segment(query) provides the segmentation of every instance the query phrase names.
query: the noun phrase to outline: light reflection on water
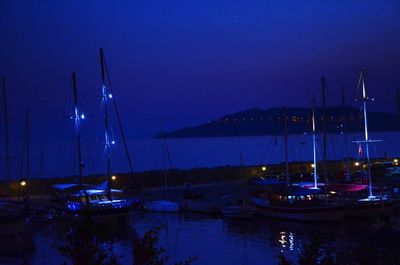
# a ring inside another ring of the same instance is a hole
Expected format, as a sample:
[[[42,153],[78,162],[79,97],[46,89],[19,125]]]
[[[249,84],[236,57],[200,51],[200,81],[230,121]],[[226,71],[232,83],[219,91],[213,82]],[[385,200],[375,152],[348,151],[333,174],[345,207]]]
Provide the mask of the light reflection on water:
[[[250,221],[236,221],[217,216],[210,216],[192,213],[172,214],[163,214],[143,212],[136,212],[131,215],[131,220],[126,227],[117,225],[106,243],[112,245],[115,254],[120,257],[121,264],[132,264],[132,239],[135,234],[141,236],[148,230],[156,226],[160,227],[159,234],[159,245],[166,249],[166,255],[170,256],[172,261],[184,260],[187,256],[193,256],[199,259],[192,264],[278,264],[278,256],[281,251],[292,260],[297,260],[297,256],[304,242],[309,242],[312,238],[317,238],[325,245],[331,246],[343,244],[362,238],[371,226],[367,223],[355,223],[345,222],[341,224],[326,224],[322,225],[314,224],[297,223],[279,220],[257,219]],[[0,264],[60,264],[71,259],[62,256],[57,248],[57,242],[61,237],[66,224],[45,224],[33,226],[33,232],[13,241],[8,240],[0,240],[1,248],[8,245],[9,249],[19,250],[15,253],[6,252],[11,255],[6,256],[4,250],[0,252]]]

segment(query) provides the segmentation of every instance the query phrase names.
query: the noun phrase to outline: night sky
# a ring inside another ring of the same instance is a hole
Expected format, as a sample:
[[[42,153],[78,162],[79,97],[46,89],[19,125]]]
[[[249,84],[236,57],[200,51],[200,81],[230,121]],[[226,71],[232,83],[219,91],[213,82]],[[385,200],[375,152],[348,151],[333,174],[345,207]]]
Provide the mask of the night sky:
[[[376,100],[371,109],[396,112],[395,90],[400,88],[400,1],[260,1],[174,1],[157,0],[131,1],[28,1],[0,0],[0,76],[6,77],[12,130],[21,132],[25,108],[31,111],[32,142],[56,141],[70,138],[71,121],[67,119],[72,100],[71,72],[77,73],[80,102],[88,117],[87,127],[94,127],[101,118],[98,48],[104,48],[115,93],[128,137],[151,137],[162,128],[169,130],[199,124],[233,112],[256,107],[265,109],[280,106],[310,106],[312,96],[320,97],[320,77],[326,76],[328,84],[328,104],[340,104],[340,87],[345,86],[348,103],[355,97],[358,74],[362,66],[367,67],[367,89]]]

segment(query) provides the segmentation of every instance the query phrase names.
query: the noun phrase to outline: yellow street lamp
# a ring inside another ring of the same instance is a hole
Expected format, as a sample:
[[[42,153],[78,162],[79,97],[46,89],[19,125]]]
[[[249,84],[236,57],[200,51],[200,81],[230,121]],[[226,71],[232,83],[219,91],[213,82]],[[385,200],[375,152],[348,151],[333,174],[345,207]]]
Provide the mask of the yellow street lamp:
[[[113,175],[111,178],[111,180],[116,180],[117,178],[117,176]]]
[[[20,184],[22,186],[26,186],[27,184],[27,182],[25,181],[21,181]]]

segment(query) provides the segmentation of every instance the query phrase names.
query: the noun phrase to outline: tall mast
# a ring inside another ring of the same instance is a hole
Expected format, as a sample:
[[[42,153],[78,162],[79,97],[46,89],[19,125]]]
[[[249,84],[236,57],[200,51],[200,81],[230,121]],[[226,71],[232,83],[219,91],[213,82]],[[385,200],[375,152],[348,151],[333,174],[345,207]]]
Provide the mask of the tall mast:
[[[326,188],[328,178],[327,175],[327,126],[326,104],[326,81],[324,77],[321,79],[322,91],[322,122],[323,142],[323,169],[325,186]]]
[[[164,200],[167,200],[167,169],[168,171],[167,166],[167,147],[165,141],[165,137],[163,129],[161,134],[162,138],[162,149],[163,153],[164,169],[163,180],[163,184]]]
[[[318,177],[317,174],[317,169],[316,150],[316,134],[315,115],[315,98],[313,98],[312,103],[312,118],[313,136],[313,152],[314,176],[314,188],[317,189],[318,189],[317,182]]]
[[[109,120],[108,115],[107,102],[109,97],[112,97],[112,94],[107,94],[106,84],[105,77],[104,54],[103,50],[101,47],[99,51],[100,55],[101,74],[102,86],[102,99],[104,106],[104,115],[105,137],[105,144],[107,159],[107,177],[108,181],[107,186],[107,191],[108,199],[110,200],[112,199],[111,194],[111,149],[110,151],[111,146],[109,129]]]
[[[41,144],[40,159],[40,174],[41,192],[41,196],[42,200],[44,196],[44,189],[43,185],[44,179],[44,146],[45,145]]]
[[[9,143],[9,139],[8,120],[7,99],[6,88],[5,79],[6,78],[2,78],[3,98],[4,117],[5,127],[5,137],[6,157],[6,177],[9,182],[10,179],[10,158]]]
[[[113,101],[118,123],[123,141],[125,152],[126,153],[129,166],[132,176],[134,176],[133,173],[133,167],[131,157],[129,151],[128,146],[123,128],[121,119],[118,108],[117,103],[115,98],[113,98]],[[111,93],[114,94],[113,88],[111,82],[108,70],[108,67],[105,61],[104,62],[105,70],[107,75],[107,79],[109,84]]]
[[[288,129],[287,110],[287,106],[285,106],[284,109],[284,118],[283,116],[284,122],[284,133],[285,151],[285,169],[286,183],[289,187],[290,183],[289,171],[288,152]]]
[[[26,126],[25,134],[26,144],[26,178],[29,179],[30,177],[30,153],[29,128],[29,112],[30,111],[26,110],[25,122]]]
[[[347,119],[346,103],[345,98],[344,89],[345,88],[341,87],[341,91],[342,107],[342,112],[343,120],[342,118],[343,126],[343,131],[345,139],[345,149],[346,155],[345,160],[346,164],[345,173],[345,177],[346,181],[350,181],[350,176],[351,178],[350,171],[349,151],[348,144],[348,131],[346,119]]]
[[[398,113],[399,119],[400,117],[400,89],[399,89],[395,92],[397,92],[397,101]]]
[[[76,134],[76,139],[78,158],[79,178],[79,184],[82,189],[83,168],[82,156],[81,149],[80,126],[80,118],[84,119],[84,114],[81,114],[79,108],[78,101],[77,88],[76,75],[74,71],[72,74],[73,85],[74,99],[74,118]]]
[[[366,148],[366,152],[368,168],[369,188],[369,196],[371,197],[373,196],[372,191],[372,185],[371,170],[370,165],[369,146],[369,140],[368,129],[367,110],[367,101],[368,99],[366,91],[365,82],[365,69],[362,69],[361,72],[360,76],[360,80],[362,85],[363,95],[363,101],[364,121],[365,140]]]

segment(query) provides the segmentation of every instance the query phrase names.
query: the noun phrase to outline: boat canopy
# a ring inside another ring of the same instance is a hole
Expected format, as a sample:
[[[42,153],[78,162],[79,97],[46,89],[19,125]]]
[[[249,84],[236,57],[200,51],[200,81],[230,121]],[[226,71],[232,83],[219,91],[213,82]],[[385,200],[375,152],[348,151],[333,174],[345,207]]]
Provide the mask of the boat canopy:
[[[329,189],[334,191],[351,192],[356,192],[367,189],[368,187],[368,185],[354,184],[330,184],[329,187]]]
[[[103,189],[85,189],[87,190],[82,190],[75,194],[72,195],[76,196],[95,195],[107,194],[107,190]],[[122,193],[122,190],[115,189],[111,189],[111,192],[114,193]],[[86,191],[86,195],[85,193]]]

